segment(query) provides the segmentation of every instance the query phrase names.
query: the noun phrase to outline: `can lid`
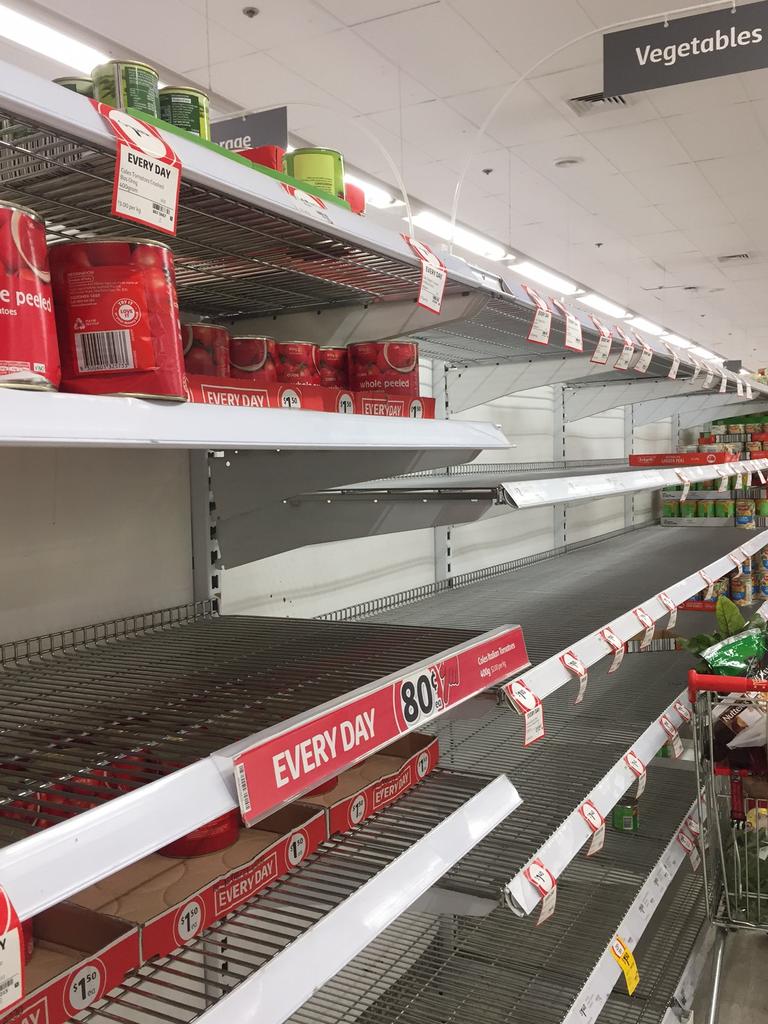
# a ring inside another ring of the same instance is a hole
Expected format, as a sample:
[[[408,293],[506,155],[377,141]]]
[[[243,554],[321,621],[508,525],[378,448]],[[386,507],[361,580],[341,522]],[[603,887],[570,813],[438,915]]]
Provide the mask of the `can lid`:
[[[333,157],[338,157],[343,159],[343,154],[339,151],[331,149],[318,147],[303,147],[292,150],[291,156],[304,155],[311,155],[315,154],[320,155],[329,155]]]
[[[330,346],[319,346],[320,351],[346,351],[346,347],[339,345],[334,345]]]
[[[207,101],[209,99],[208,94],[198,89],[188,87],[166,86],[158,90],[160,96],[174,94],[178,94],[189,95],[203,98]]]
[[[49,244],[49,249],[60,246],[81,244],[82,245],[89,245],[103,243],[113,244],[117,243],[138,244],[158,247],[171,251],[171,246],[164,242],[151,239],[132,236],[106,236],[104,237],[98,237],[78,238],[55,240]]]
[[[238,334],[232,336],[232,340],[250,340],[271,342],[275,341],[274,337],[251,334]]]
[[[84,75],[78,76],[64,76],[56,78],[52,80],[54,84],[60,84],[78,82],[92,84],[92,78]]]
[[[186,321],[182,323],[182,327],[200,327],[211,328],[224,331],[229,334],[229,330],[226,326],[205,321]]]
[[[12,202],[0,200],[0,208],[9,209],[22,212],[23,213],[44,225],[45,221],[43,217],[35,211],[29,208]]]
[[[155,68],[148,64],[140,61],[128,59],[112,59],[106,61],[95,68],[91,74],[95,74],[100,68],[105,67],[123,66],[140,68],[148,71],[159,78],[159,73]]]

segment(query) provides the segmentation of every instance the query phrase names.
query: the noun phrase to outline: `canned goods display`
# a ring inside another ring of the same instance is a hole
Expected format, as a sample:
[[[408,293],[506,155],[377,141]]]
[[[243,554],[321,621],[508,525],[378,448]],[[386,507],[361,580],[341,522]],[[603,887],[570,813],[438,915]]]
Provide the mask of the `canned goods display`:
[[[232,377],[268,384],[275,384],[278,380],[277,368],[278,356],[278,346],[274,339],[261,336],[242,336],[230,338],[230,373]]]
[[[667,498],[663,500],[662,511],[662,516],[666,518],[675,518],[680,517],[681,511],[680,501],[676,499]]]
[[[344,199],[345,195],[343,158],[341,153],[334,150],[318,148],[300,148],[283,156],[283,171],[290,176],[312,185],[318,189]]]
[[[162,120],[176,127],[206,140],[210,140],[209,99],[207,94],[193,88],[173,87],[164,87],[158,92],[159,115]]]
[[[763,443],[760,441],[750,441],[746,442],[746,452],[759,452],[763,451]]]
[[[172,253],[165,244],[149,240],[117,238],[54,243],[50,253],[52,283],[62,365],[62,389],[87,394],[117,394],[185,401],[183,356]]]
[[[141,62],[126,60],[111,60],[93,69],[92,74],[94,99],[114,107],[124,109],[130,108],[155,117],[160,117],[158,97],[158,73],[154,68]]]
[[[754,529],[756,525],[755,520],[755,501],[751,499],[740,499],[735,502],[735,526],[746,529]]]
[[[722,518],[733,518],[735,514],[735,502],[731,499],[715,499],[715,517]]]
[[[187,373],[194,375],[203,375],[227,377],[230,371],[230,335],[228,330],[221,326],[204,323],[182,324],[184,364]]]
[[[7,203],[0,203],[0,385],[46,390],[58,387],[61,378],[45,223],[34,211]]]
[[[714,517],[715,513],[715,504],[714,499],[701,499],[696,502],[696,513],[697,517]]]
[[[764,571],[760,571],[757,575],[758,576],[757,583],[757,588],[754,588],[754,594],[762,599],[768,599],[768,573]]]
[[[158,850],[159,854],[168,857],[188,857],[199,856],[221,850],[233,845],[239,837],[240,827],[240,810],[231,810]]]
[[[89,77],[62,77],[54,79],[54,83],[82,95],[89,97],[93,97],[93,80]]]
[[[728,578],[724,578],[713,581],[712,592],[713,596],[715,599],[719,596],[728,596],[730,589],[729,580]]]
[[[768,499],[763,498],[759,499],[755,499],[755,513],[760,516],[768,516]]]
[[[706,491],[713,490],[716,485],[714,481],[710,480],[703,480],[696,483],[697,490],[704,490]]]
[[[279,383],[289,383],[311,385],[320,385],[320,376],[317,360],[317,346],[310,343],[294,341],[296,342],[280,342],[277,346],[278,361],[277,366],[277,375]]]
[[[733,434],[745,434],[745,423],[729,423],[725,427],[724,433]]]
[[[375,390],[392,393],[417,396],[419,392],[419,364],[417,343],[409,341],[395,341],[391,342],[364,342],[354,343],[348,346],[349,370],[349,386],[356,391]]]
[[[742,576],[732,575],[730,578],[730,596],[732,601],[736,604],[742,606],[752,605],[753,599],[753,582],[751,576]]]
[[[613,828],[618,831],[627,832],[636,832],[639,828],[639,809],[637,801],[627,804],[618,804],[614,806],[611,818]]]
[[[348,355],[346,347],[320,347],[318,351],[318,367],[322,385],[329,387],[349,387],[348,362]]]
[[[693,500],[688,499],[688,500],[680,502],[680,514],[681,518],[695,518],[697,514],[697,508],[698,502]]]

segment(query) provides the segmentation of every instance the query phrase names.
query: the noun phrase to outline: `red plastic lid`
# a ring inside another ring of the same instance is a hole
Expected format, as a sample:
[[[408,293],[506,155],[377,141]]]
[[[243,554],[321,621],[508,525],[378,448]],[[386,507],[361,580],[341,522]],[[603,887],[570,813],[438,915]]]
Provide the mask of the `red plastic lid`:
[[[169,844],[158,851],[162,855],[170,857],[182,857],[199,856],[226,848],[234,844],[238,839],[240,828],[240,814],[238,810],[232,810]]]

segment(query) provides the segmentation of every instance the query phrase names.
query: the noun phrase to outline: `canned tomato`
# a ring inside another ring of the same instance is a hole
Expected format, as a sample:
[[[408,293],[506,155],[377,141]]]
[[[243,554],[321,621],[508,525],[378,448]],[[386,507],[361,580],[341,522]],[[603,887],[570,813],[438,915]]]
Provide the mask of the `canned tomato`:
[[[159,90],[159,113],[162,120],[176,127],[210,141],[209,99],[206,94],[196,89],[179,87],[165,87]]]
[[[310,343],[293,341],[295,342],[281,342],[277,344],[278,361],[277,366],[277,377],[279,382],[310,385],[320,385],[320,379],[317,360],[317,346]]]
[[[140,62],[125,60],[112,60],[93,69],[92,73],[94,98],[99,101],[121,109],[131,108],[155,117],[159,117],[158,89],[158,72],[149,65]]]
[[[763,443],[760,441],[747,441],[746,444],[746,451],[751,453],[763,451]]]
[[[349,386],[356,391],[375,390],[398,394],[419,396],[419,377],[418,344],[410,341],[394,341],[392,342],[361,342],[348,345],[349,371]]]
[[[244,336],[230,338],[230,372],[232,377],[250,380],[265,384],[273,384],[278,382],[277,364],[278,360],[278,347],[275,339],[259,336]]]
[[[62,366],[62,390],[87,394],[117,394],[185,401],[183,357],[172,253],[165,244],[147,240],[119,238],[61,242],[51,246],[51,273]]]
[[[194,375],[203,375],[225,377],[229,376],[230,366],[230,335],[228,330],[221,326],[204,323],[182,324],[181,330],[183,342],[184,364],[187,373]]]
[[[725,433],[732,434],[745,434],[745,423],[731,423],[726,425]]]
[[[72,76],[68,77],[62,77],[54,79],[54,83],[82,95],[89,97],[93,97],[93,80],[88,77],[77,77]]]
[[[233,845],[238,840],[240,829],[240,814],[238,810],[232,810],[185,835],[177,840],[158,850],[159,854],[169,857],[185,857],[198,856],[224,849]]]
[[[0,203],[0,385],[38,389],[50,389],[58,386],[61,378],[45,223],[35,212],[10,204]]]
[[[344,177],[344,166],[342,154],[334,150],[318,148],[300,148],[283,156],[283,171],[290,176],[307,183],[322,191],[335,195],[342,200],[345,196]]]
[[[338,387],[343,388],[348,387],[348,366],[347,349],[343,347],[321,347],[318,351],[318,365],[321,384],[328,387]]]
[[[735,525],[740,528],[751,529],[755,529],[755,501],[750,499],[740,499],[735,502]]]

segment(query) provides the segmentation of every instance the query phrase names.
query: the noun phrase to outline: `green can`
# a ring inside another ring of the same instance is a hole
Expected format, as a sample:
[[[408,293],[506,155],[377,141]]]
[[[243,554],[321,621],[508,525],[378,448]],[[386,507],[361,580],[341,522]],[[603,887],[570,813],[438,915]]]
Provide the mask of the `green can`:
[[[712,490],[716,487],[715,481],[709,480],[704,480],[696,482],[696,486],[698,490]]]
[[[764,499],[755,499],[755,510],[757,515],[764,516],[768,516],[768,500]]]
[[[714,499],[704,499],[696,501],[696,513],[697,517],[715,517],[715,503]]]
[[[92,73],[94,98],[103,103],[122,109],[131,108],[159,118],[158,87],[159,77],[157,71],[149,65],[140,62],[114,60],[94,68]]]
[[[662,512],[662,516],[665,518],[678,518],[681,514],[681,505],[679,500],[670,498],[666,498],[663,503]]]
[[[680,518],[695,518],[697,513],[696,509],[698,502],[689,499],[685,501],[680,501]]]
[[[310,184],[316,188],[344,199],[344,170],[343,157],[340,152],[328,149],[312,148],[301,148],[283,156],[283,171],[290,176]]]
[[[719,499],[715,501],[715,508],[714,515],[718,518],[733,518],[735,515],[735,501],[732,499]]]
[[[159,102],[160,118],[168,123],[203,139],[210,140],[209,98],[206,94],[193,88],[177,87],[165,87],[159,90]]]
[[[612,814],[612,825],[615,830],[625,832],[636,832],[639,828],[639,810],[637,802],[630,804],[617,804],[614,808]]]
[[[82,95],[93,98],[93,82],[92,78],[86,77],[61,77],[53,80],[55,84],[58,84],[70,90]]]

